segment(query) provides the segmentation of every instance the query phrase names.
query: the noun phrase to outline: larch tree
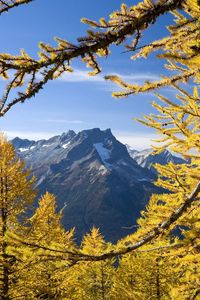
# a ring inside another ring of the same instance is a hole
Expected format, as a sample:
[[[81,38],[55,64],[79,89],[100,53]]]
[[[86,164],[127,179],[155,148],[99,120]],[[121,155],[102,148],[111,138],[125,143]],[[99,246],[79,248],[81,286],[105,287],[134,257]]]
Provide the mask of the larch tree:
[[[170,292],[173,285],[178,281],[177,278],[178,277],[174,271],[171,261],[169,257],[163,257],[161,252],[159,248],[163,243],[158,241],[157,243],[149,245],[142,250],[144,251],[129,254],[125,255],[120,259],[118,268],[114,277],[114,282],[113,287],[111,293],[114,299],[134,300],[138,300],[142,299],[145,300],[149,299],[156,300],[170,300],[171,298]],[[152,251],[147,251],[149,250],[157,246],[158,250]]]
[[[10,232],[17,233],[23,232],[22,227],[25,221],[27,209],[30,209],[35,196],[33,189],[34,178],[30,179],[30,173],[25,169],[24,164],[17,156],[13,147],[2,134],[0,137],[0,249],[1,247],[0,254],[1,259],[0,270],[0,296],[2,300],[10,300],[10,288],[12,284],[12,273],[11,271],[13,266],[16,262],[16,257],[9,250],[12,244],[12,240],[8,236]]]
[[[74,289],[70,299],[75,300],[83,299],[86,300],[90,300],[94,299],[101,300],[107,300],[111,299],[111,289],[113,277],[114,269],[114,259],[109,259],[96,262],[90,262],[92,261],[84,262],[78,262],[70,272],[73,280],[73,283],[71,280],[71,285]],[[107,250],[109,250],[110,244],[105,242],[103,237],[97,228],[93,228],[90,233],[86,234],[83,239],[82,244],[80,248],[82,253],[88,255],[97,255],[103,253]]]
[[[67,255],[60,255],[55,249],[66,249],[75,251],[75,245],[73,239],[73,230],[67,231],[61,226],[62,211],[56,212],[56,199],[52,194],[46,193],[39,201],[39,203],[33,215],[29,220],[25,237],[26,244],[23,244],[22,237],[18,235],[13,235],[13,239],[17,244],[21,243],[22,247],[15,250],[16,256],[20,258],[20,261],[15,269],[15,284],[12,295],[13,299],[18,298],[22,300],[31,299],[65,299],[68,289],[63,288],[63,282],[65,279],[66,273],[71,263],[67,260]],[[55,251],[46,250],[53,248]],[[40,248],[36,246],[40,244]]]

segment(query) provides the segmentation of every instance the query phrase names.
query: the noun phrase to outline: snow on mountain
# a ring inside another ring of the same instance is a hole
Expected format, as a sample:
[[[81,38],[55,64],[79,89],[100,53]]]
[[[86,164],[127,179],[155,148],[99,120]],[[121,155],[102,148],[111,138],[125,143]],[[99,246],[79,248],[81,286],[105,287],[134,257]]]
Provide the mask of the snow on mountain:
[[[110,152],[107,148],[106,149],[102,143],[97,143],[95,144],[94,145],[94,146],[98,153],[102,161],[105,165],[109,167],[111,165],[106,161],[110,159]]]
[[[31,148],[20,148],[18,149],[20,152],[24,152],[29,150]]]

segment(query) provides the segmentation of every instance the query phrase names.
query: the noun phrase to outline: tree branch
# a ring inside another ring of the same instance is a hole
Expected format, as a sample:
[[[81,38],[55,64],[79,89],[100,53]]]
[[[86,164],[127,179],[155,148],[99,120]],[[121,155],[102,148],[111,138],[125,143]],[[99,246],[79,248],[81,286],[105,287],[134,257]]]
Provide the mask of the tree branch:
[[[160,224],[156,227],[147,235],[139,241],[134,244],[127,247],[121,250],[115,252],[115,251],[103,254],[98,256],[93,256],[89,255],[83,260],[88,260],[97,261],[122,255],[129,253],[133,251],[150,242],[157,237],[162,234],[164,230],[166,230],[182,216],[192,204],[196,199],[198,195],[200,192],[200,180],[190,195],[180,207],[173,213],[171,215],[167,220]]]
[[[17,7],[23,4],[27,4],[34,1],[35,0],[5,0],[1,0],[0,3],[0,15],[5,12],[7,12],[11,9],[15,7]]]
[[[200,180],[187,199],[185,201],[176,211],[172,213],[170,217],[165,221],[153,228],[150,233],[143,237],[139,241],[120,250],[116,251],[111,251],[107,253],[104,253],[100,255],[88,255],[83,253],[79,251],[75,252],[74,251],[54,249],[50,247],[40,245],[29,242],[26,242],[22,240],[18,240],[25,245],[31,247],[55,252],[68,255],[67,258],[68,260],[85,261],[99,261],[112,258],[123,255],[127,254],[136,250],[152,241],[156,238],[160,236],[164,231],[169,229],[171,225],[175,223],[187,210],[187,209],[191,207],[192,203],[199,200],[198,194],[200,193]],[[180,247],[180,244],[177,244],[177,247]]]
[[[100,70],[96,61],[94,54],[103,49],[106,56],[108,53],[108,47],[114,43],[117,45],[121,43],[128,37],[145,29],[155,22],[155,19],[168,12],[182,7],[184,0],[175,0],[167,1],[167,0],[163,2],[158,1],[152,8],[141,9],[140,4],[130,9],[131,18],[123,22],[123,19],[115,28],[109,28],[104,32],[92,32],[91,36],[88,32],[88,36],[82,39],[80,43],[76,46],[64,41],[57,39],[60,44],[65,46],[54,48],[48,45],[40,45],[44,52],[40,52],[41,56],[45,58],[40,60],[35,60],[31,58],[24,52],[19,56],[12,56],[5,54],[0,54],[0,73],[6,78],[8,71],[16,71],[15,75],[19,73],[24,77],[30,74],[34,74],[34,80],[42,76],[44,78],[39,81],[32,83],[32,88],[27,88],[27,90],[14,99],[9,102],[9,94],[12,89],[16,87],[15,85],[11,87],[9,82],[6,90],[9,90],[6,100],[7,104],[0,112],[0,117],[6,114],[16,103],[23,102],[30,98],[40,91],[49,80],[54,79],[53,75],[59,70],[60,66],[68,64],[75,58],[81,57],[84,61],[98,73]],[[49,78],[46,74],[48,73],[50,67],[55,71]],[[134,9],[141,10],[139,17],[134,13]],[[23,84],[29,85],[30,81]],[[30,1],[27,0],[23,3],[30,2]]]

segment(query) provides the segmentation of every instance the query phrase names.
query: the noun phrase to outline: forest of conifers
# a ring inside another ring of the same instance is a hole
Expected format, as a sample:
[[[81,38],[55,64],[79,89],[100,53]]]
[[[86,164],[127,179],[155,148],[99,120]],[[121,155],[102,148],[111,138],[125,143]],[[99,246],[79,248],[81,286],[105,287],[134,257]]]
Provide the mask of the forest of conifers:
[[[198,91],[198,85],[200,81],[200,5],[199,0],[145,0],[130,8],[123,4],[119,10],[112,13],[109,20],[103,18],[98,21],[81,20],[93,28],[88,31],[86,36],[78,39],[77,46],[57,37],[57,47],[40,43],[39,59],[32,58],[23,49],[18,57],[4,52],[0,54],[0,75],[8,83],[0,103],[0,112],[1,118],[18,103],[22,103],[31,98],[43,88],[48,81],[56,79],[65,72],[73,72],[70,61],[81,58],[92,70],[89,75],[94,76],[100,72],[99,57],[110,56],[110,45],[124,45],[125,41],[129,42],[126,50],[130,52],[133,60],[144,56],[148,60],[148,56],[153,52],[158,51],[158,55],[172,75],[153,82],[147,82],[142,85],[133,85],[114,75],[105,78],[114,82],[122,89],[118,92],[114,92],[113,96],[118,98],[156,90],[153,106],[158,114],[145,115],[139,122],[154,129],[158,135],[157,145],[154,150],[156,154],[167,148],[190,162],[186,164],[176,165],[171,162],[166,165],[155,165],[159,175],[155,184],[168,192],[152,195],[147,207],[138,220],[138,230],[121,240],[115,245],[106,242],[98,229],[94,228],[84,237],[79,247],[73,238],[74,230],[67,231],[61,226],[62,210],[57,213],[55,197],[47,192],[40,200],[37,208],[33,209],[36,196],[34,180],[22,161],[17,156],[13,147],[2,134],[0,141],[0,258],[0,296],[2,300],[56,299],[61,300],[114,299],[129,300],[189,300],[200,299],[200,139],[200,97]],[[145,30],[158,21],[158,17],[169,13],[174,13],[175,22],[168,27],[168,36],[144,46],[140,46]],[[32,2],[32,0],[8,0],[0,2],[0,15],[18,6]],[[167,98],[161,89],[167,86],[176,90],[176,100]],[[173,235],[178,227],[181,231],[181,235]],[[13,97],[13,91],[17,88],[18,93]]]

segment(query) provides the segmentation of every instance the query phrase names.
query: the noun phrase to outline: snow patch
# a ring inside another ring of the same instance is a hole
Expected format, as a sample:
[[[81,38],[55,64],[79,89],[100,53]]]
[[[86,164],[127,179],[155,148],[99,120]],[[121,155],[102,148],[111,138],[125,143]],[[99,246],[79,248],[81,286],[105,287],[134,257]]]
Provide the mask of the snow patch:
[[[139,152],[133,153],[132,152],[131,156],[140,166],[144,168],[145,166],[146,168],[146,161],[151,154],[152,156],[153,150],[154,149],[145,149],[147,150],[143,150]]]
[[[150,155],[153,153],[153,149],[146,149],[138,153],[138,155],[143,157],[145,159]]]
[[[20,153],[21,152],[24,152],[29,150],[29,148],[19,148]]]
[[[103,143],[97,143],[95,144],[94,145],[94,146],[98,153],[102,161],[105,165],[110,166],[110,164],[106,162],[109,158],[110,160],[110,151],[106,148],[104,147]]]
[[[42,183],[44,181],[45,177],[44,174],[38,181],[36,185],[36,187]]]
[[[149,179],[143,178],[139,179],[137,180],[139,181],[149,181]]]
[[[70,142],[67,143],[62,145],[62,146],[64,149],[68,148],[68,147],[70,143]]]
[[[120,165],[129,166],[129,164],[123,160],[121,160],[117,163]]]
[[[133,147],[127,144],[125,144],[126,147],[129,152],[129,150],[134,152],[135,152],[135,153],[140,151],[137,150]]]
[[[105,167],[106,166],[101,165],[99,168],[100,173],[101,175],[105,175],[108,171]]]

